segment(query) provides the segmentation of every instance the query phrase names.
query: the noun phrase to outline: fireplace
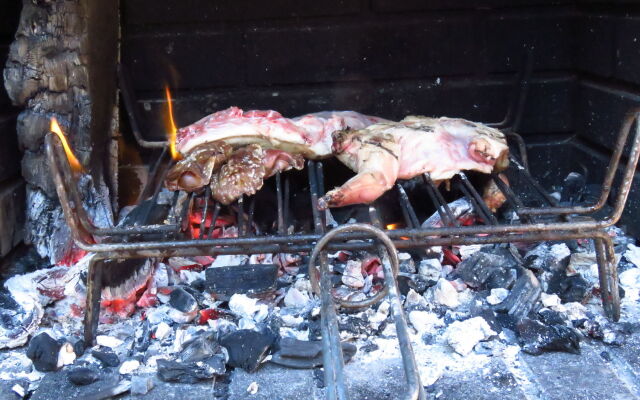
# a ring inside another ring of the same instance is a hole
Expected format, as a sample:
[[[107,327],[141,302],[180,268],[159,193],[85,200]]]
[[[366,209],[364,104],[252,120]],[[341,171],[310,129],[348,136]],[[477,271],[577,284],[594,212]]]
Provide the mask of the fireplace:
[[[393,2],[386,0],[331,0],[322,4],[294,2],[124,1],[26,1],[7,12],[4,80],[7,96],[0,99],[2,139],[0,150],[0,204],[12,205],[0,217],[0,253],[4,265],[16,263],[24,249],[32,248],[54,268],[31,274],[37,292],[55,305],[34,306],[29,347],[52,345],[60,354],[51,369],[78,367],[62,355],[92,350],[84,368],[105,367],[105,346],[120,355],[118,385],[94,390],[114,395],[130,389],[151,370],[164,382],[221,379],[231,386],[240,379],[232,368],[254,371],[271,355],[281,367],[296,364],[282,354],[308,345],[322,349],[324,384],[335,398],[346,398],[344,379],[352,349],[340,340],[350,323],[359,354],[379,351],[358,340],[385,339],[392,324],[400,346],[409,398],[422,398],[434,382],[421,351],[442,339],[459,355],[482,354],[482,345],[511,332],[525,353],[537,354],[551,350],[577,352],[584,337],[616,345],[624,335],[638,291],[636,285],[639,192],[633,174],[637,160],[637,47],[634,38],[639,31],[636,5],[578,1]],[[497,176],[461,172],[445,186],[425,175],[396,185],[373,204],[318,211],[318,198],[354,174],[336,159],[306,161],[304,170],[275,173],[255,196],[244,196],[227,206],[213,200],[210,186],[197,194],[163,189],[163,181],[172,162],[167,146],[168,105],[178,126],[186,126],[212,113],[233,106],[248,110],[276,110],[287,118],[325,110],[352,110],[397,122],[408,115],[451,116],[494,125],[507,134],[512,158],[508,185]],[[494,212],[483,197],[482,186],[490,179],[504,195],[507,204]],[[54,117],[81,166],[72,170],[59,138],[48,133]],[[194,341],[207,346],[206,367],[183,354]],[[235,343],[269,343],[240,363]],[[34,336],[42,317],[60,329]],[[456,330],[466,330],[480,338],[468,348]],[[28,285],[16,278],[7,286],[12,294]],[[28,390],[46,398],[48,374],[39,388]],[[132,328],[126,321],[131,315],[145,322]],[[0,296],[0,317],[11,311]],[[30,335],[11,331],[16,343]],[[460,199],[466,199],[467,211],[459,212]],[[535,342],[537,331],[550,342]],[[200,332],[215,331],[215,340]],[[624,274],[619,291],[617,273]],[[42,367],[39,356],[28,357]]]

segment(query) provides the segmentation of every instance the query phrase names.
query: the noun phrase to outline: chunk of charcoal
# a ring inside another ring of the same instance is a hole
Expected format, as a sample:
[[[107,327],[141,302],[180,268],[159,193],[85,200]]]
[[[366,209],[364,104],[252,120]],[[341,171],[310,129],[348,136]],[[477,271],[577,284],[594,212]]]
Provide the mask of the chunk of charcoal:
[[[377,344],[373,343],[368,343],[360,348],[360,351],[367,353],[378,350],[379,348],[379,346]]]
[[[491,289],[500,287],[508,289],[513,285],[519,264],[519,260],[514,256],[509,248],[487,248],[486,246],[459,263],[456,269],[456,275],[460,277],[466,284],[474,288],[485,289]]]
[[[274,264],[249,264],[243,265],[226,266],[213,268],[208,268],[205,272],[206,282],[205,286],[207,290],[216,293],[226,294],[243,293],[259,293],[273,290],[276,286],[279,267]]]
[[[609,362],[612,361],[612,358],[610,353],[606,351],[602,351],[600,354],[600,355],[604,360]]]
[[[120,364],[120,360],[116,354],[113,350],[107,347],[100,346],[99,348],[92,350],[91,355],[95,358],[99,360],[105,367],[116,367]]]
[[[206,332],[198,335],[184,343],[183,348],[179,356],[179,360],[183,362],[196,362],[205,360],[220,352],[220,347],[215,341],[213,332]]]
[[[579,274],[568,276],[562,271],[556,271],[548,283],[548,292],[557,294],[559,296],[563,303],[574,302],[581,302],[591,293],[591,285]]]
[[[280,343],[280,349],[272,355],[270,362],[286,367],[298,369],[309,369],[316,368],[323,365],[322,344],[320,341],[302,341],[290,338],[283,338]],[[348,362],[357,352],[357,347],[350,343],[341,343],[344,362]]]
[[[561,193],[561,201],[570,205],[574,205],[582,201],[585,189],[586,183],[586,178],[582,174],[575,172],[571,172],[566,177],[563,182]]]
[[[566,324],[567,320],[565,315],[557,311],[549,309],[543,309],[538,313],[542,322],[547,325],[561,325]]]
[[[266,356],[275,342],[276,336],[270,331],[266,329],[260,332],[245,329],[241,329],[228,334],[221,338],[220,344],[227,349],[229,356],[228,365],[246,370],[248,372],[254,372]]]
[[[183,287],[178,287],[171,292],[169,300],[169,304],[174,308],[184,313],[191,313],[197,310],[198,305],[196,299],[187,291]]]
[[[622,346],[625,342],[625,334],[619,329],[614,326],[610,325],[603,328],[603,337],[602,339],[605,344],[613,346]]]
[[[517,327],[523,351],[530,354],[535,355],[541,354],[545,351],[558,351],[576,354],[580,354],[580,336],[573,328],[562,325],[546,325],[541,322],[526,318],[519,322]]]
[[[44,372],[53,371],[57,370],[58,357],[61,346],[61,344],[46,333],[40,333],[40,334],[32,338],[29,344],[26,354],[32,361],[37,371]]]
[[[77,357],[79,357],[83,355],[85,350],[85,344],[83,339],[80,339],[75,342],[74,341],[73,347],[74,353],[75,353]]]
[[[564,271],[569,263],[571,252],[568,246],[564,243],[555,244],[545,243],[541,243],[525,255],[523,261],[526,268],[531,269],[538,272],[543,270],[548,271]]]
[[[157,360],[157,375],[161,380],[166,382],[189,383],[196,383],[202,380],[206,380],[211,379],[220,372],[209,365],[205,363],[185,363],[162,359]]]
[[[496,311],[506,313],[514,317],[519,320],[527,316],[540,297],[542,292],[540,283],[531,270],[524,270],[522,274],[517,280],[506,299],[494,307]]]
[[[438,283],[428,279],[421,275],[417,274],[413,274],[399,273],[397,279],[400,292],[405,296],[411,288],[418,293],[422,294],[430,287]]]
[[[154,386],[153,380],[149,377],[143,376],[133,376],[131,379],[131,386],[130,393],[134,395],[144,395],[148,393]]]
[[[206,287],[206,282],[204,279],[200,278],[197,279],[191,282],[190,286],[194,289],[200,292],[204,292]]]
[[[99,379],[99,373],[95,370],[91,368],[86,367],[72,368],[67,374],[69,381],[76,385],[81,386],[87,385],[93,383]]]

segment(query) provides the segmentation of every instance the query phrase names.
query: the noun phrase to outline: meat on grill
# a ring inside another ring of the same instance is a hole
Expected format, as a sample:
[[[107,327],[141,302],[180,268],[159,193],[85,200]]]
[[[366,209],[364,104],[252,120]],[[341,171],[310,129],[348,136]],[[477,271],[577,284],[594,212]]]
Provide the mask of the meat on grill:
[[[338,207],[354,204],[372,202],[392,187],[397,179],[409,179],[427,172],[435,182],[449,179],[459,172],[465,170],[473,170],[485,173],[506,168],[508,161],[508,148],[503,134],[499,131],[481,124],[461,119],[441,118],[437,119],[417,116],[410,116],[398,123],[379,123],[360,130],[343,130],[333,134],[333,151],[337,158],[358,174],[340,187],[330,191],[319,200],[319,208]]]
[[[168,173],[166,183],[167,189],[176,190],[197,191],[216,180],[212,187],[215,198],[226,204],[236,199],[243,194],[251,194],[262,186],[261,180],[269,177],[278,172],[294,168],[299,169],[303,167],[304,158],[321,158],[331,156],[332,133],[338,130],[349,129],[360,129],[374,123],[386,121],[380,118],[372,117],[349,111],[320,112],[289,119],[274,111],[243,111],[235,106],[208,116],[193,124],[179,130],[176,140],[176,148],[184,157]],[[260,151],[254,148],[235,157],[232,168],[221,169],[229,160],[233,150],[251,144],[259,145]],[[239,160],[257,152],[263,152],[261,158],[265,170],[252,162],[242,167]],[[245,174],[236,179],[245,190],[223,186],[235,180],[230,177],[231,170],[236,174]]]
[[[258,144],[264,148],[274,148],[313,159],[331,156],[331,134],[336,131],[349,128],[354,129],[362,129],[374,123],[386,121],[380,118],[366,116],[355,112],[349,111],[324,112],[306,115],[292,119],[286,118],[276,111],[251,110],[246,112],[237,107],[232,107],[210,115],[186,127],[179,129],[176,139],[176,149],[184,155],[189,154],[192,150],[205,143],[222,142],[237,148],[249,144]]]

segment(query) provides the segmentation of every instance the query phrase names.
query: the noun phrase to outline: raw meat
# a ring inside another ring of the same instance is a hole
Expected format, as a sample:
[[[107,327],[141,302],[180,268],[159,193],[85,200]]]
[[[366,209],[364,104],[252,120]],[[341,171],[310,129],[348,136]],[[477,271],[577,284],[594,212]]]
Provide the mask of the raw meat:
[[[210,115],[178,131],[176,141],[176,148],[181,154],[186,155],[199,146],[205,143],[216,142],[223,142],[232,146],[237,147],[249,144],[258,144],[264,148],[273,148],[296,154],[301,154],[308,158],[320,158],[330,156],[332,143],[331,134],[336,131],[349,128],[354,129],[362,129],[371,124],[386,121],[379,118],[366,116],[352,111],[345,111],[323,112],[306,115],[292,119],[286,118],[276,111],[251,110],[246,112],[235,106]]]
[[[323,158],[331,155],[331,135],[334,131],[346,129],[360,129],[374,123],[385,121],[379,118],[367,116],[351,111],[322,112],[289,119],[274,111],[243,111],[235,106],[208,116],[197,122],[179,130],[176,141],[176,147],[185,158],[176,163],[167,174],[166,185],[169,190],[197,191],[211,183],[213,174],[217,173],[216,181],[212,185],[214,196],[226,204],[236,199],[243,194],[252,194],[263,185],[256,172],[267,178],[275,174],[293,168],[302,169],[305,158]],[[243,181],[243,188],[232,188],[225,186],[230,183],[229,169],[218,172],[230,157],[233,150],[249,144],[257,144],[264,151],[260,157],[264,164],[264,170],[255,171],[256,165],[241,166],[236,157],[233,170],[244,175],[237,182]],[[247,175],[253,170],[251,178]]]
[[[410,116],[398,123],[379,123],[360,130],[347,130],[335,132],[333,136],[333,151],[338,159],[358,174],[340,187],[330,191],[319,200],[319,208],[338,207],[354,204],[372,202],[393,186],[397,179],[410,179],[423,173],[428,173],[435,182],[449,179],[462,170],[474,170],[485,173],[502,170],[508,165],[508,148],[503,134],[499,131],[481,124],[459,119]]]

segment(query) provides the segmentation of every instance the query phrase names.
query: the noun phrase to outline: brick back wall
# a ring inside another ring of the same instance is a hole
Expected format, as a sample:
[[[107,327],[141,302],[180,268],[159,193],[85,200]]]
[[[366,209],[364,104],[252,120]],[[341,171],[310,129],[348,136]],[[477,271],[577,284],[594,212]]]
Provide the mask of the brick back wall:
[[[290,116],[326,109],[351,109],[394,119],[410,114],[451,115],[489,122],[503,119],[509,102],[515,73],[521,68],[526,48],[535,47],[535,75],[521,130],[525,133],[573,131],[572,102],[576,85],[573,75],[576,8],[567,1],[517,0],[398,1],[382,0],[274,1],[215,1],[128,0],[122,2],[123,26],[123,61],[130,70],[136,93],[142,102],[148,137],[162,137],[162,87],[167,82],[174,89],[177,100],[176,117],[181,124],[187,124],[213,111],[233,105],[249,108],[274,108]]]

